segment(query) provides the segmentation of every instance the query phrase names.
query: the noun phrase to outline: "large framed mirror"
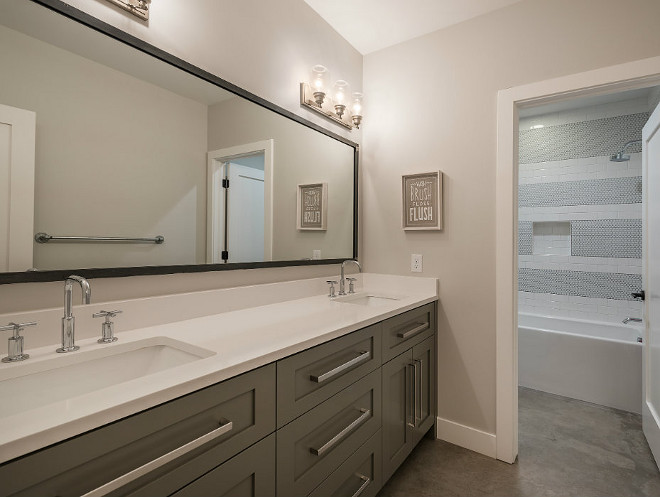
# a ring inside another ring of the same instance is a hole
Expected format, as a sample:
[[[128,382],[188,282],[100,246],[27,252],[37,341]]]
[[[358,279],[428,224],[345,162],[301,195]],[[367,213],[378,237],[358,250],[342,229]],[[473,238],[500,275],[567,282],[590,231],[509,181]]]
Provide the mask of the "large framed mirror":
[[[358,145],[57,0],[3,1],[0,14],[0,283],[59,280],[73,271],[88,278],[332,263],[357,256],[357,187]]]

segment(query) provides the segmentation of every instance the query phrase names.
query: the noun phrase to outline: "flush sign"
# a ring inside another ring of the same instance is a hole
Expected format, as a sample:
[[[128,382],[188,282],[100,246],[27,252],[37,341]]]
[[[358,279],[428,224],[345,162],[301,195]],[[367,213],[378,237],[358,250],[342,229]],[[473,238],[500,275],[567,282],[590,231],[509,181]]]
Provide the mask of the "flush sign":
[[[317,183],[313,184],[298,185],[297,210],[297,230],[327,230],[327,183]]]
[[[402,218],[402,226],[404,230],[442,230],[442,172],[436,172],[407,175],[402,176],[402,203],[403,207]]]
[[[123,9],[144,20],[149,20],[149,5],[152,0],[106,0],[111,3]]]

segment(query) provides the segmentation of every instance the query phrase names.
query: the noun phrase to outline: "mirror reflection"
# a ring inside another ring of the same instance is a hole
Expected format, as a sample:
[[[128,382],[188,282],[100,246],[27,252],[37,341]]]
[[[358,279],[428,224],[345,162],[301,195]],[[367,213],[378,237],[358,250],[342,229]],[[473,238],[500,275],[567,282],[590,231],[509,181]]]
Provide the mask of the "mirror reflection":
[[[40,7],[32,6],[28,17],[19,12],[2,12],[0,31],[1,88],[0,103],[0,155],[10,158],[0,163],[0,197],[34,200],[17,206],[7,202],[0,206],[0,219],[33,217],[32,229],[12,230],[11,223],[0,223],[0,240],[6,240],[0,259],[0,271],[12,271],[172,265],[349,258],[353,255],[354,148],[102,35]],[[37,232],[53,236],[86,236],[148,238],[163,236],[163,243],[72,241],[34,242]],[[300,204],[299,185],[326,185],[327,196],[323,205]],[[20,127],[12,127],[11,116],[22,111],[35,114],[36,134],[15,140]],[[325,229],[301,229],[298,220],[305,208],[318,211],[307,216],[326,216]],[[33,164],[11,162],[21,148],[34,150]],[[10,181],[18,168],[23,172],[33,167],[33,183]],[[35,8],[50,27],[40,31]]]

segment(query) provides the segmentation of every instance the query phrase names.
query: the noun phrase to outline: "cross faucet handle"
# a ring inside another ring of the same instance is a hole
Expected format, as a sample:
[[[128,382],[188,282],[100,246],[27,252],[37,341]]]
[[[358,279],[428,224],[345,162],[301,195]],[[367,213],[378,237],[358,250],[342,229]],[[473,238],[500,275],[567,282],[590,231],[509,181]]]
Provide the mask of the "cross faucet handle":
[[[33,322],[19,323],[10,322],[5,326],[0,326],[0,331],[4,331],[13,330],[14,332],[14,337],[18,336],[19,332],[23,330],[26,327],[32,326],[36,326],[38,322],[34,321]]]
[[[338,281],[334,280],[329,280],[325,281],[330,285],[329,293],[328,297],[333,298],[336,296],[335,289],[334,285],[338,283]]]
[[[110,319],[123,312],[120,310],[116,310],[108,311],[102,310],[98,312],[93,314],[92,317],[95,318],[103,317],[106,319],[102,324],[102,337],[98,339],[98,343],[110,343],[114,342],[118,340],[118,338],[114,336],[114,324]]]
[[[102,310],[97,313],[94,313],[92,316],[93,318],[104,317],[106,318],[106,322],[110,320],[110,319],[123,312],[124,311],[118,310],[108,311]]]
[[[5,363],[21,361],[29,358],[29,354],[24,354],[24,337],[20,335],[20,331],[29,326],[36,326],[38,322],[32,321],[34,322],[18,323],[11,322],[4,326],[0,326],[0,331],[12,330],[14,335],[8,338],[8,355],[0,360]]]

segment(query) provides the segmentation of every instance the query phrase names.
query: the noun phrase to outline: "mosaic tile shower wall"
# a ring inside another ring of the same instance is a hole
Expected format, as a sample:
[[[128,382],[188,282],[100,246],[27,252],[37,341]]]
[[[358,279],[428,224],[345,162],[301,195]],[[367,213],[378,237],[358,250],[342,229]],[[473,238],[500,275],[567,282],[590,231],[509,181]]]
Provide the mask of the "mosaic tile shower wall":
[[[522,164],[590,157],[607,156],[617,153],[626,142],[641,138],[641,130],[650,116],[649,112],[612,117],[535,129],[521,130],[519,140],[519,159]],[[635,145],[629,149],[632,153],[641,152],[641,145]]]
[[[562,124],[560,115],[553,115],[552,124],[539,129],[520,129],[519,210],[519,311],[602,321],[619,321],[626,317],[642,317],[642,304],[634,300],[630,294],[641,289],[641,260],[642,238],[641,211],[641,148],[630,148],[631,160],[623,163],[609,162],[609,156],[619,150],[628,141],[641,138],[641,131],[650,113],[637,112]],[[563,232],[547,232],[547,226],[558,226],[563,223]],[[600,106],[593,115],[603,114]]]

